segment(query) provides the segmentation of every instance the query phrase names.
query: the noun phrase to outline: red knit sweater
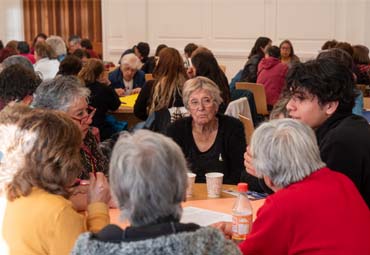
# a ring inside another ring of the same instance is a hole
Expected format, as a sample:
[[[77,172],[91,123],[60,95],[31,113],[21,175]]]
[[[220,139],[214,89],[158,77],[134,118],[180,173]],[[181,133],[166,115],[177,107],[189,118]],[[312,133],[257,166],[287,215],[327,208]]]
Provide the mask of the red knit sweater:
[[[250,235],[246,241],[242,242],[239,246],[243,254],[272,254],[276,255],[283,254],[323,254],[327,255],[370,254],[370,211],[354,185],[345,175],[324,168],[315,172],[308,177],[281,190],[267,198],[265,203],[259,210]]]

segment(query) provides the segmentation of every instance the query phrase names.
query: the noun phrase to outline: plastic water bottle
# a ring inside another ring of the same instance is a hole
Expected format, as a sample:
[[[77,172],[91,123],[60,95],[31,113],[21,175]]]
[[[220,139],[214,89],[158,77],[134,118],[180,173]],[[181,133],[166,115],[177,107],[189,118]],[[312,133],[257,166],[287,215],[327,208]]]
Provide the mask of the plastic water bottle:
[[[252,207],[249,200],[247,195],[248,187],[248,183],[239,183],[237,187],[239,194],[237,198],[233,207],[232,214],[232,238],[235,242],[239,242],[245,240],[250,232],[252,227],[253,218],[253,214]]]

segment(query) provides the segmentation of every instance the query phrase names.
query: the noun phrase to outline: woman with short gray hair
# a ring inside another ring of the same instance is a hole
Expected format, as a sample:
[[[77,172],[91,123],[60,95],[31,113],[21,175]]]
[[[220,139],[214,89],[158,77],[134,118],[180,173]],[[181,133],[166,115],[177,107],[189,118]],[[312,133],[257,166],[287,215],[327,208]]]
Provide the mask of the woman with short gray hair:
[[[222,102],[221,92],[216,84],[211,80],[205,77],[199,76],[185,82],[183,90],[183,102],[191,116],[180,119],[171,124],[167,131],[168,136],[172,137],[182,149],[189,164],[191,169],[196,175],[196,182],[201,182],[205,183],[205,174],[208,172],[220,172],[224,174],[224,183],[231,184],[237,184],[241,178],[241,172],[245,174],[243,162],[243,155],[246,144],[243,125],[238,119],[224,115],[219,113],[219,107]],[[262,191],[256,178],[252,176],[247,176],[248,180],[251,184],[250,188],[257,191]]]
[[[332,254],[370,254],[370,244],[368,240],[370,235],[370,214],[366,204],[355,186],[347,176],[327,168],[322,161],[314,132],[311,128],[296,120],[290,119],[278,119],[262,124],[253,134],[251,145],[252,164],[258,177],[263,177],[266,183],[275,193],[267,198],[264,204],[257,213],[258,217],[253,224],[252,230],[246,240],[238,245],[243,254]],[[231,231],[231,223],[222,223],[215,225],[229,235]],[[352,233],[344,236],[343,233]]]
[[[141,88],[145,85],[145,73],[139,69],[141,68],[141,62],[139,58],[133,53],[129,53],[121,57],[120,63],[120,67],[113,71],[109,75],[109,79],[111,83],[112,88],[114,88],[118,96],[122,96],[140,92]]]
[[[88,88],[83,85],[77,77],[73,76],[59,76],[52,80],[41,83],[34,94],[32,106],[36,108],[43,108],[64,111],[71,117],[81,130],[83,137],[83,143],[80,150],[81,158],[84,168],[80,178],[83,179],[89,179],[89,172],[102,172],[107,174],[109,165],[108,156],[104,155],[98,145],[98,139],[91,131],[90,126],[95,110],[88,105],[88,99],[90,92]]]
[[[62,62],[67,54],[67,49],[66,45],[64,41],[60,36],[53,35],[49,37],[48,37],[45,42],[52,47],[55,52],[57,56],[58,61]]]
[[[273,121],[263,124],[253,135],[251,146],[251,152],[253,156],[253,163],[258,177],[263,178],[268,177],[276,187],[283,188],[291,184],[302,180],[315,171],[325,166],[320,157],[315,135],[311,128],[296,121],[289,120],[278,122]],[[284,153],[284,160],[275,160],[282,157],[281,153]]]
[[[129,220],[131,226],[124,230],[114,225],[109,225],[96,235],[86,233],[80,236],[72,254],[189,254],[239,254],[239,250],[232,242],[225,239],[220,231],[210,227],[201,227],[193,223],[187,224],[179,223],[182,213],[181,202],[186,199],[187,171],[186,162],[181,150],[171,139],[160,134],[145,130],[140,130],[133,134],[125,133],[119,138],[112,155],[110,167],[110,179],[111,189],[121,211],[122,218]]]

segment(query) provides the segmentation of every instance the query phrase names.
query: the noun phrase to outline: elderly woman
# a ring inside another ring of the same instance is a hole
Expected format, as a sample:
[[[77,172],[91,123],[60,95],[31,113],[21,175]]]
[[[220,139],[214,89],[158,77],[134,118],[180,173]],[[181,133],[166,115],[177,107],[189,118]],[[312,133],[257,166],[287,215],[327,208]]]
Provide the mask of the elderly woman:
[[[211,51],[207,50],[202,50],[199,48],[193,52],[191,59],[193,72],[195,76],[203,76],[208,78],[212,80],[219,88],[221,92],[221,96],[223,101],[219,109],[221,113],[224,113],[230,101],[230,90],[227,79],[224,73],[221,69],[216,59]]]
[[[262,124],[253,134],[250,151],[252,156],[251,161],[252,165],[248,167],[248,171],[264,178],[266,183],[275,193],[267,198],[264,204],[257,213],[258,216],[246,241],[238,244],[244,254],[370,254],[370,214],[366,204],[350,179],[341,173],[335,172],[327,168],[320,158],[319,150],[313,130],[301,122],[290,119],[281,119]],[[217,225],[230,235],[230,225],[225,223]],[[269,240],[267,245],[265,240]]]
[[[52,47],[57,56],[57,58],[59,62],[63,61],[67,54],[67,49],[66,45],[64,41],[60,36],[53,35],[49,37],[48,37],[45,42]]]
[[[34,64],[34,68],[35,72],[40,72],[41,76],[44,81],[47,80],[53,79],[56,75],[59,69],[59,61],[55,58],[57,57],[55,52],[52,48],[51,46],[44,42],[38,42],[35,47],[35,51],[36,63]]]
[[[110,168],[110,181],[112,192],[118,203],[122,217],[130,222],[130,226],[124,230],[115,225],[109,225],[97,234],[86,233],[80,236],[77,242],[72,254],[104,254],[108,255],[119,254],[152,254],[156,255],[185,254],[240,254],[237,248],[231,241],[225,240],[221,232],[210,227],[201,227],[193,223],[185,224],[179,222],[182,214],[181,202],[186,198],[187,174],[186,162],[180,148],[170,139],[160,134],[145,130],[141,130],[132,135],[126,133],[120,137],[113,151]]]
[[[88,106],[88,99],[90,92],[88,88],[81,84],[77,77],[73,76],[61,76],[43,83],[39,86],[34,94],[34,99],[31,105],[35,108],[43,108],[59,110],[67,113],[79,127],[83,137],[83,142],[80,149],[81,158],[84,169],[79,177],[82,179],[89,179],[89,172],[102,172],[107,174],[109,167],[108,157],[104,155],[98,145],[98,140],[89,127],[92,122],[92,118],[96,110]]]
[[[73,209],[71,203],[67,199],[73,191],[72,187],[81,170],[81,165],[78,153],[82,139],[81,133],[78,128],[65,113],[38,109],[33,110],[25,106],[17,105],[0,111],[0,133],[2,157],[0,165],[0,180],[1,196],[6,195],[8,201],[6,207],[3,221],[2,232],[9,249],[9,254],[33,254],[38,255],[69,254],[78,235],[87,230],[97,232],[109,223],[108,208],[106,204],[110,197],[107,181],[103,175],[99,173],[96,178],[92,174],[89,191],[89,204],[86,217]]]
[[[128,53],[130,54],[123,55],[120,61],[120,68],[118,68],[109,74],[109,78],[111,85],[119,96],[122,96],[134,93],[139,93],[141,89],[145,83],[145,73],[140,70],[142,64],[139,58],[133,53]]]
[[[167,134],[175,140],[180,146],[190,165],[191,170],[198,175],[196,177],[196,182],[205,182],[205,174],[208,172],[220,172],[224,174],[224,183],[233,184],[239,183],[242,171],[244,172],[243,159],[243,155],[246,144],[243,125],[238,119],[220,114],[218,114],[218,109],[222,101],[219,88],[214,82],[205,77],[200,76],[187,81],[184,86],[183,93],[183,101],[185,106],[189,111],[191,116],[179,120],[173,123],[168,129]],[[250,183],[252,189],[258,188],[258,182]]]
[[[88,87],[91,92],[90,105],[96,108],[96,112],[93,117],[92,124],[95,127],[99,128],[100,134],[101,139],[104,140],[109,138],[113,135],[114,131],[113,126],[106,121],[106,115],[109,110],[114,111],[118,109],[121,104],[120,100],[118,96],[112,88],[104,84],[103,84],[106,74],[104,66],[102,60],[91,58],[93,59],[88,59],[86,63],[80,72],[78,76],[85,82],[86,87]]]

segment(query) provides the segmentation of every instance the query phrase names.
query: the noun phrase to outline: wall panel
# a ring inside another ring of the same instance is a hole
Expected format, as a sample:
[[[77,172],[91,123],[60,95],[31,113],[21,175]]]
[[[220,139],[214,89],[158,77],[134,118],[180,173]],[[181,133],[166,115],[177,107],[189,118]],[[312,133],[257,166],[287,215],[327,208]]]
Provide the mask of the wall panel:
[[[182,51],[184,47],[189,41],[209,47],[215,54],[221,64],[227,64],[227,75],[230,79],[244,64],[250,50],[258,36],[269,36],[275,45],[288,38],[292,40],[296,53],[304,60],[315,58],[324,41],[335,38],[340,41],[348,41],[352,43],[370,45],[370,31],[367,27],[370,16],[370,0],[243,0],[103,0],[104,29],[111,32],[104,32],[104,47],[108,54],[104,55],[110,60],[116,62],[121,52],[140,41],[146,41],[151,45],[153,54],[158,44],[165,43]],[[122,22],[117,25],[118,20]]]

